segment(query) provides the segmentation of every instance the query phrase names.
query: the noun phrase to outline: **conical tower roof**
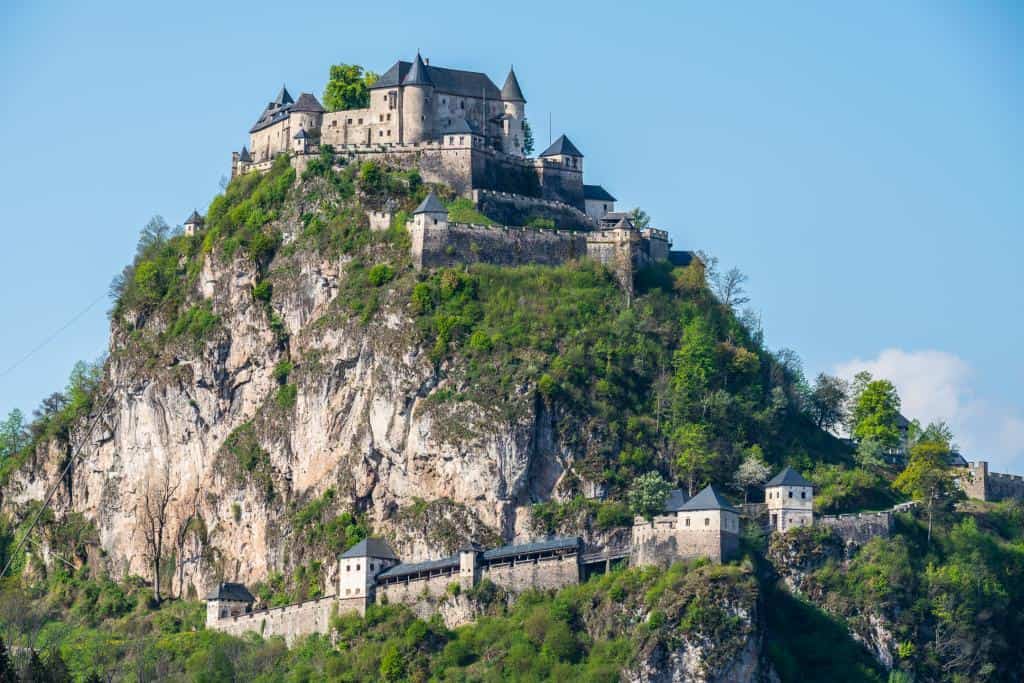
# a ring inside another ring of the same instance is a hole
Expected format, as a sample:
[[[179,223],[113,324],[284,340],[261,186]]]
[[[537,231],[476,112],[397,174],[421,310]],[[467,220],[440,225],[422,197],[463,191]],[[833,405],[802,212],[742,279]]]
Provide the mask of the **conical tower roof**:
[[[526,102],[513,68],[511,68],[501,91],[502,101],[509,101]]]
[[[294,101],[292,97],[283,84],[282,87],[278,95],[273,102],[275,104],[279,106],[283,106],[288,104],[292,104]]]
[[[434,86],[429,76],[427,66],[425,65],[419,52],[417,52],[416,58],[402,83],[403,86],[411,85],[430,86]]]
[[[199,215],[197,210],[194,210],[190,216],[186,219],[185,224],[201,224],[203,221],[202,217]]]
[[[439,199],[434,192],[431,191],[419,206],[414,210],[413,215],[424,213],[447,213],[447,209]]]

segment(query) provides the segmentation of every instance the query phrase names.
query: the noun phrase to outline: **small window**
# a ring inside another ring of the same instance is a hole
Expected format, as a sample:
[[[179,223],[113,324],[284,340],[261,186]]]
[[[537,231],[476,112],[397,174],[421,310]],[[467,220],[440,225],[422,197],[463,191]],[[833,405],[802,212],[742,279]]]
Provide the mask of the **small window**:
[[[690,518],[687,517],[685,520],[685,526],[688,527],[690,526]]]
[[[789,490],[788,495],[789,498],[793,498],[793,492]]]
[[[351,567],[350,565],[346,565],[346,572],[350,572],[351,571]]]
[[[353,119],[349,118],[347,120],[347,124],[351,125],[353,123]]]
[[[806,491],[801,491],[801,497],[802,499],[806,499]]]
[[[360,593],[360,589],[358,588],[355,589],[355,594],[358,595]]]
[[[704,522],[706,527],[710,525],[710,518],[705,518]]]
[[[383,137],[384,136],[384,132],[385,131],[381,130],[379,132],[379,137]]]
[[[358,119],[358,124],[361,125],[363,124],[363,119],[361,118]]]
[[[350,595],[351,593],[351,589],[347,588],[346,587],[346,592],[345,590],[346,595]]]
[[[356,567],[356,571],[359,571],[361,569],[361,565],[357,563]]]

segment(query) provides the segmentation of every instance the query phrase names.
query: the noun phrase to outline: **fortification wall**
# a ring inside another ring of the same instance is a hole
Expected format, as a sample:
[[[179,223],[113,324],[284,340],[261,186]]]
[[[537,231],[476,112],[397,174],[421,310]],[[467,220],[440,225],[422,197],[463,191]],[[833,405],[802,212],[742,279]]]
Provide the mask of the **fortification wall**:
[[[417,228],[413,235],[413,260],[418,268],[429,268],[481,262],[510,266],[528,264],[557,265],[586,255],[586,238],[583,234],[567,231],[522,229],[458,224],[446,224],[448,226],[426,227],[420,235]]]
[[[893,524],[893,511],[882,511],[880,512],[871,512],[820,516],[816,522],[822,526],[832,528],[837,535],[848,545],[860,546],[875,536],[887,537],[891,535]]]
[[[1012,498],[1024,498],[1024,477],[1016,475],[997,473],[989,473],[988,480],[986,486],[986,500],[997,501]]]
[[[452,573],[385,585],[379,584],[376,588],[376,601],[401,604],[412,606],[422,602],[427,598],[438,598],[445,595],[449,584],[458,582],[458,571]]]
[[[481,573],[481,578],[486,578],[513,594],[518,594],[530,589],[555,589],[579,583],[580,579],[580,569],[577,555],[571,555],[522,561],[515,563],[496,563],[485,565]]]
[[[327,633],[330,626],[330,619],[336,608],[338,613],[353,611],[365,614],[365,600],[361,598],[338,598],[334,595],[310,601],[252,612],[242,616],[219,619],[211,626],[216,629],[239,637],[249,631],[259,633],[264,637],[283,636],[289,647],[299,637],[315,632]]]
[[[575,207],[564,202],[516,193],[491,190],[473,190],[473,197],[480,211],[492,219],[504,225],[526,225],[533,218],[551,219],[558,228],[590,230],[596,225],[586,214]]]
[[[738,551],[738,538],[736,534],[716,529],[703,529],[697,528],[687,529],[660,527],[652,527],[644,525],[634,531],[630,562],[632,566],[642,566],[646,565],[667,566],[678,560],[705,557],[717,562],[727,559]]]

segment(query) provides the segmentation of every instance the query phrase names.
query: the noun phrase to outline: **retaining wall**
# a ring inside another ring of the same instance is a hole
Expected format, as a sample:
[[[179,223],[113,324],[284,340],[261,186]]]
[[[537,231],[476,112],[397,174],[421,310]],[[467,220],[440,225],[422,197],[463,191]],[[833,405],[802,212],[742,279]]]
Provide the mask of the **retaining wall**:
[[[832,528],[839,537],[848,545],[862,545],[875,536],[887,537],[891,535],[893,524],[893,511],[882,511],[880,512],[871,512],[821,516],[815,522],[822,526]]]
[[[292,645],[297,638],[314,632],[325,633],[329,631],[330,619],[336,607],[338,612],[355,611],[361,614],[365,614],[365,600],[361,598],[338,598],[334,595],[313,600],[254,612],[239,616],[219,619],[212,627],[236,636],[240,636],[249,631],[259,633],[264,637],[283,636],[288,646]]]

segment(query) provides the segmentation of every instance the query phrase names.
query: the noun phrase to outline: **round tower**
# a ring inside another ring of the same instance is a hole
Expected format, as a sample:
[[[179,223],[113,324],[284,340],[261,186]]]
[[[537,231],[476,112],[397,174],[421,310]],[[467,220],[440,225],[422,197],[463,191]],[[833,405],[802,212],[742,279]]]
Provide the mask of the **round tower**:
[[[501,91],[504,115],[503,150],[508,154],[516,156],[524,156],[525,152],[523,147],[525,143],[524,127],[525,117],[525,99],[513,68],[511,68]]]
[[[434,86],[429,76],[427,67],[418,52],[416,58],[402,82],[402,107],[403,143],[417,143],[432,139],[434,135],[434,115],[435,107],[433,102]]]

